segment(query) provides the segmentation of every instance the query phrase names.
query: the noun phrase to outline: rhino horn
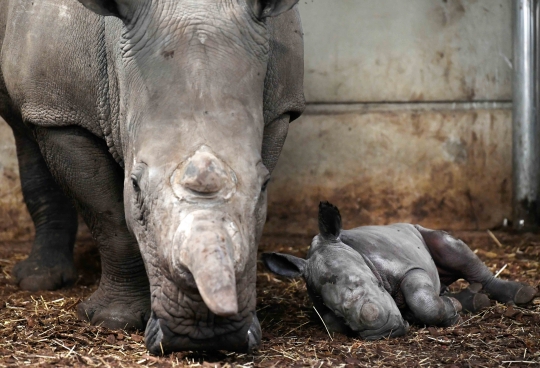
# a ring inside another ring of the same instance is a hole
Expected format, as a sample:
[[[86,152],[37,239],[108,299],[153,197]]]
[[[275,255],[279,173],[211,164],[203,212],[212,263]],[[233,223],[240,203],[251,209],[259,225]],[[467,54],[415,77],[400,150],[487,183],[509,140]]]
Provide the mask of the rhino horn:
[[[199,292],[206,305],[214,314],[225,317],[234,315],[238,313],[238,306],[232,240],[226,231],[209,222],[196,223],[184,240],[180,248],[180,260],[189,270],[193,276]]]

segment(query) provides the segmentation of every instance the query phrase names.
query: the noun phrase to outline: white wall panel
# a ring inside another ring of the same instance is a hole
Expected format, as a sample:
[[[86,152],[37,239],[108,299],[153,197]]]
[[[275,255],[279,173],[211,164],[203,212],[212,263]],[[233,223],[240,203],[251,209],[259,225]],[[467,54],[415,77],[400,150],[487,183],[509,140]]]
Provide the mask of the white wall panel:
[[[449,101],[511,100],[511,0],[301,0],[300,6],[305,36],[305,83],[307,101],[314,102]]]

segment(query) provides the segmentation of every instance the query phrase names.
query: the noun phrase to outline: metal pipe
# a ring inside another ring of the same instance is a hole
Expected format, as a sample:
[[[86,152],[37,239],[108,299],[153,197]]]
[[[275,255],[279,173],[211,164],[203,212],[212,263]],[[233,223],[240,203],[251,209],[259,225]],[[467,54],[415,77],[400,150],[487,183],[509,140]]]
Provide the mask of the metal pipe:
[[[536,39],[535,14],[538,4],[538,0],[513,0],[513,225],[516,230],[533,230],[538,228],[538,206],[540,183],[539,168],[540,170],[539,142],[537,118],[537,85],[536,80],[538,75],[535,55],[538,49],[535,45]]]

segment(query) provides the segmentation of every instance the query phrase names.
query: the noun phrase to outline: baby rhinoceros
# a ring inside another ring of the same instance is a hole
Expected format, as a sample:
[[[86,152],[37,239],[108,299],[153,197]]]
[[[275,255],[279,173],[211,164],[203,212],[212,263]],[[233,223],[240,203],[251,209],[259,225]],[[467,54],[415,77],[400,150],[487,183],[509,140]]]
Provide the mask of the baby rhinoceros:
[[[352,333],[369,340],[392,336],[402,336],[408,331],[408,322],[424,325],[451,326],[460,321],[459,312],[463,309],[474,312],[490,305],[488,296],[477,292],[482,289],[495,300],[505,303],[525,304],[531,301],[537,292],[535,288],[521,283],[498,279],[470,249],[466,244],[443,231],[430,230],[417,225],[401,223],[385,226],[365,226],[343,231],[339,209],[327,202],[321,202],[319,206],[319,234],[314,237],[306,260],[291,255],[276,253],[263,253],[263,262],[274,273],[288,277],[302,276],[305,280],[310,297],[328,329],[335,332]],[[456,294],[443,293],[449,285],[462,277],[472,285],[468,288]]]

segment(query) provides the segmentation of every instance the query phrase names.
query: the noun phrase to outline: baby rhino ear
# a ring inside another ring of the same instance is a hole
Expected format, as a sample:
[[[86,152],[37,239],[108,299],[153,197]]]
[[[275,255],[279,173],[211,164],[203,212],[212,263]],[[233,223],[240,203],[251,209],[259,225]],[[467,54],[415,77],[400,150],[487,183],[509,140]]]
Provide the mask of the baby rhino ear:
[[[326,239],[331,240],[337,240],[341,232],[342,228],[342,221],[340,213],[337,207],[328,202],[320,202],[319,207],[318,222],[320,234]]]
[[[264,263],[269,270],[273,273],[282,276],[293,278],[305,275],[304,274],[307,262],[306,260],[290,255],[278,253],[263,253],[262,258]]]
[[[274,17],[279,15],[291,9],[299,0],[246,0],[247,3],[253,11],[256,16],[260,19],[268,17]]]

